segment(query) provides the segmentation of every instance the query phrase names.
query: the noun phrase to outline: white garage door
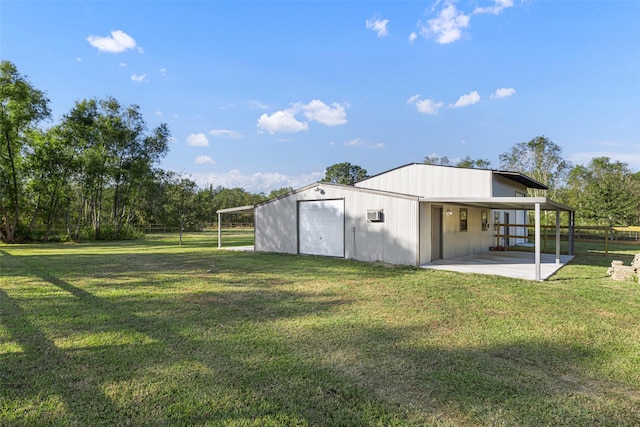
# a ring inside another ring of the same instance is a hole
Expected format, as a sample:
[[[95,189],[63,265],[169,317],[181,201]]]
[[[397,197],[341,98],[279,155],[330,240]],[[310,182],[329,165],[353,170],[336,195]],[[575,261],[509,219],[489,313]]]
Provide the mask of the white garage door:
[[[299,253],[304,254],[322,255],[327,256],[344,257],[344,200],[326,200],[324,201],[303,201],[298,203],[298,217]]]

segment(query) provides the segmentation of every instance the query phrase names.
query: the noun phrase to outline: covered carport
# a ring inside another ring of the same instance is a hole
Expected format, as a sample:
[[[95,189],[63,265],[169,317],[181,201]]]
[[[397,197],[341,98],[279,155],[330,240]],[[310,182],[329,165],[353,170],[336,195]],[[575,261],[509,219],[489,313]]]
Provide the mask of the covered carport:
[[[556,267],[554,272],[574,256],[574,232],[575,212],[573,208],[544,197],[493,197],[471,198],[452,198],[443,197],[436,198],[421,199],[421,202],[448,204],[494,210],[517,210],[534,211],[534,232],[535,246],[533,259],[534,271],[531,279],[538,280],[543,280],[549,275],[542,270],[543,261],[541,251],[541,211],[555,211],[555,240],[556,244],[555,263]],[[560,212],[569,212],[568,231],[569,248],[567,256],[561,256],[560,251]],[[478,273],[486,273],[488,268],[482,268],[483,262],[479,262],[472,257],[465,257],[468,261],[462,263],[462,259],[441,261],[432,267],[446,269],[446,265],[466,265],[466,270],[457,271],[472,271],[470,266],[477,265]],[[497,255],[491,257],[484,254],[484,266],[494,266],[494,271],[501,258]],[[494,258],[494,263],[487,262]],[[503,261],[507,264],[513,264],[512,262]],[[545,256],[545,261],[549,258]]]
[[[253,214],[255,206],[253,205],[247,205],[245,206],[235,207],[231,208],[221,209],[217,210],[218,219],[217,223],[218,241],[218,248],[222,248],[222,219],[224,214]]]

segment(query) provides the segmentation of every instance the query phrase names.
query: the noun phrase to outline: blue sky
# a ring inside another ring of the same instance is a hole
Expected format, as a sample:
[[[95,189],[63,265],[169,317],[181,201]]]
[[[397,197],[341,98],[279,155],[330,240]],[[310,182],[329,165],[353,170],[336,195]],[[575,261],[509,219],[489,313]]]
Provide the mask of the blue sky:
[[[299,187],[321,179],[327,166],[344,161],[363,166],[371,175],[436,154],[454,160],[468,156],[490,160],[494,169],[499,167],[498,157],[516,144],[544,134],[562,148],[565,159],[584,165],[594,156],[606,156],[628,163],[634,172],[640,170],[640,1],[295,1],[4,1],[0,2],[0,57],[12,61],[34,86],[47,92],[56,124],[77,100],[113,96],[125,105],[138,104],[150,128],[167,122],[174,138],[161,167],[188,175],[200,185],[242,187],[255,193],[286,186]]]

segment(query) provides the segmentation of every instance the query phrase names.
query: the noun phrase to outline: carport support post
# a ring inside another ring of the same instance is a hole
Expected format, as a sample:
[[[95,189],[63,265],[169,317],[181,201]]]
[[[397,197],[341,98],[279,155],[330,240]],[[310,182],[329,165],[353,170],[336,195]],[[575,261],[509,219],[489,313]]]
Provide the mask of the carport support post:
[[[220,248],[222,247],[221,236],[221,220],[222,214],[220,213],[218,213],[218,248]]]
[[[575,212],[573,211],[569,211],[569,225],[568,230],[569,248],[569,252],[568,254],[572,256],[574,255],[574,251],[575,223]]]
[[[541,259],[540,240],[541,236],[540,213],[540,203],[535,203],[535,280],[541,281]]]
[[[560,212],[557,208],[556,211],[556,243],[555,241],[556,249],[556,265],[560,265]]]

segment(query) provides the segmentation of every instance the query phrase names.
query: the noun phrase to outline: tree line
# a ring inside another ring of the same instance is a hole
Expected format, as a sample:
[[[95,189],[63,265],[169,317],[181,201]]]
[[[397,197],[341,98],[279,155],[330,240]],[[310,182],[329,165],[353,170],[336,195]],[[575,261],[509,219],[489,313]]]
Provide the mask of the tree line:
[[[10,61],[1,61],[0,69],[0,240],[6,242],[41,240],[121,239],[139,236],[138,225],[161,223],[168,227],[195,228],[213,220],[218,209],[255,203],[291,189],[279,189],[268,195],[250,193],[240,188],[227,189],[221,187],[200,189],[190,178],[158,167],[159,162],[169,151],[170,130],[165,123],[149,130],[137,105],[124,106],[113,98],[81,100],[55,125],[45,129],[39,125],[50,118],[49,101],[44,92],[33,87]]]
[[[214,220],[218,209],[255,204],[288,192],[293,188],[282,188],[267,194],[253,194],[241,188],[199,187],[187,176],[161,169],[158,165],[169,149],[170,132],[166,123],[149,130],[137,105],[123,106],[114,98],[80,100],[56,125],[45,129],[39,125],[52,116],[45,93],[33,87],[11,62],[3,60],[0,64],[0,241],[110,239],[132,238],[140,235],[139,226],[158,224],[177,229],[197,229]],[[579,224],[616,225],[640,225],[640,173],[633,173],[627,164],[604,157],[593,158],[587,165],[574,165],[562,158],[562,149],[548,138],[542,136],[516,145],[500,156],[500,169],[521,172],[548,186],[549,191],[531,190],[532,197],[544,195],[576,208],[576,219]],[[345,162],[327,167],[323,181],[349,185],[368,176],[365,168]],[[467,157],[453,164],[448,158],[433,155],[424,158],[424,163],[472,168],[491,168],[490,160]],[[243,221],[246,215],[239,214],[228,217],[232,221]]]

